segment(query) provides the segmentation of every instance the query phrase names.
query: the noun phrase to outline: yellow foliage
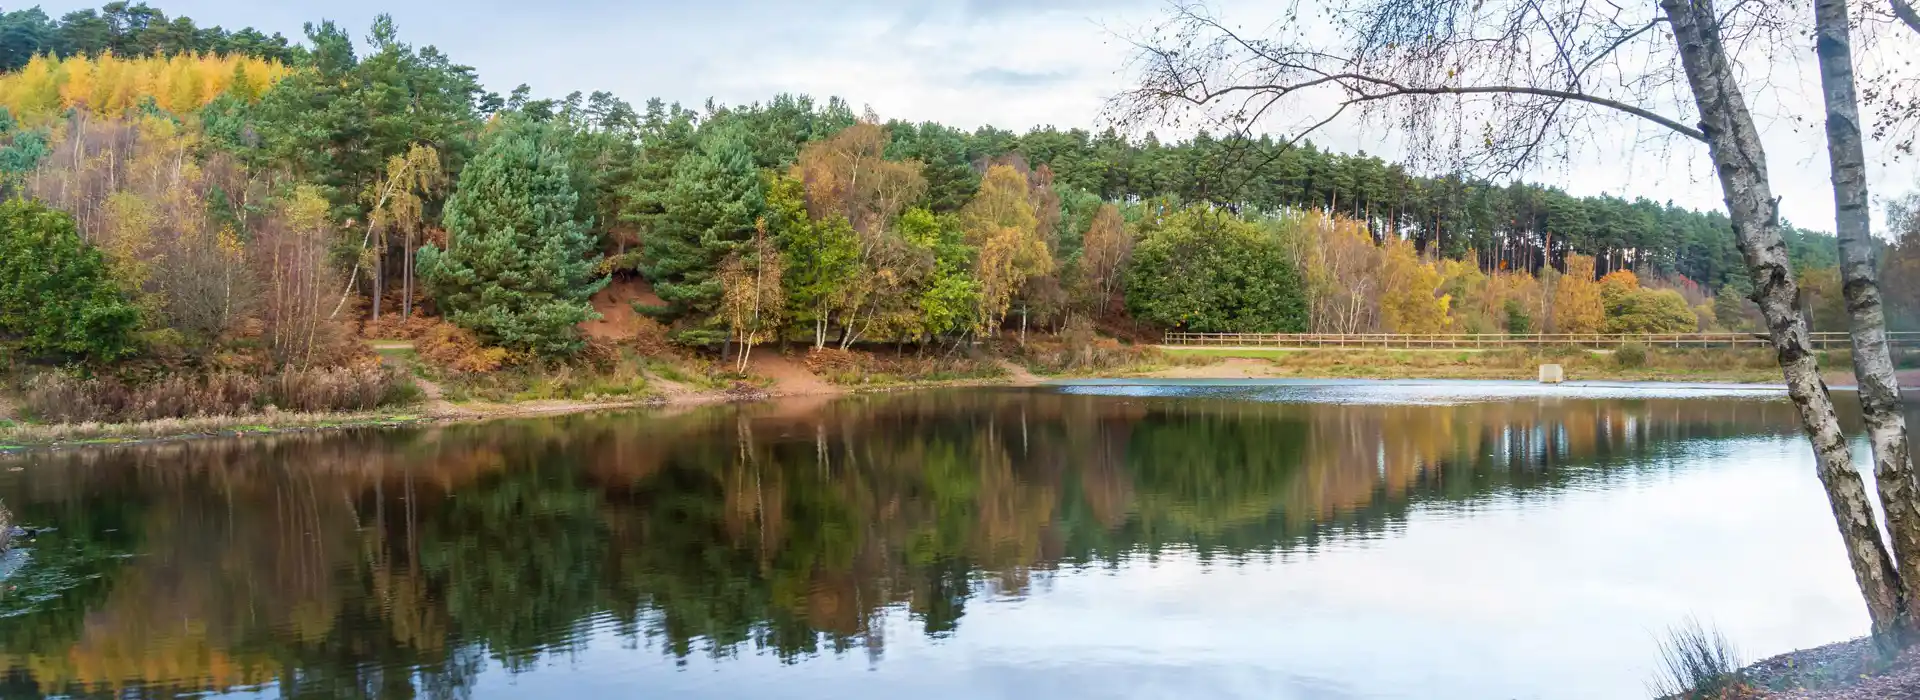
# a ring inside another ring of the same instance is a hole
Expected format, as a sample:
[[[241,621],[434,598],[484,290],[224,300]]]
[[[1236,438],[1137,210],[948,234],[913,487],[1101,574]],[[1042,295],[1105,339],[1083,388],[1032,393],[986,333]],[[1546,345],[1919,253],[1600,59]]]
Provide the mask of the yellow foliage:
[[[62,59],[45,56],[33,58],[23,70],[0,77],[0,104],[25,121],[46,120],[70,108],[84,108],[97,114],[114,115],[139,107],[144,100],[151,97],[160,108],[179,115],[197,110],[232,88],[241,99],[256,100],[263,90],[293,70],[277,62],[237,55],[179,54],[169,57],[120,58],[109,53],[95,57],[74,56]]]
[[[1604,325],[1606,317],[1601,285],[1594,280],[1595,262],[1592,256],[1568,255],[1565,273],[1560,279],[1554,293],[1552,311],[1553,331],[1559,333],[1599,333]]]
[[[980,247],[975,272],[981,291],[977,318],[982,332],[990,333],[997,329],[1019,287],[1029,278],[1053,272],[1051,253],[1037,230],[1038,222],[1028,195],[1026,178],[1010,166],[1001,165],[990,168],[974,198],[960,212],[962,228],[971,243]]]
[[[1451,296],[1442,290],[1443,275],[1434,265],[1422,260],[1410,241],[1392,240],[1385,247],[1384,275],[1385,283],[1380,302],[1383,321],[1391,332],[1410,334],[1431,334],[1443,332],[1451,325]]]

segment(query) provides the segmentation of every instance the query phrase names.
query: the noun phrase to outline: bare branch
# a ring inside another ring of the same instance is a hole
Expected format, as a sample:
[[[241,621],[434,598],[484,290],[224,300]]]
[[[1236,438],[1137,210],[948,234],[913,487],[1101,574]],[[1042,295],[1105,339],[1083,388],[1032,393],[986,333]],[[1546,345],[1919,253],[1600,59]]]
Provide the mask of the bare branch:
[[[1341,5],[1329,17],[1338,31],[1330,33],[1291,13],[1260,36],[1222,22],[1196,1],[1174,0],[1168,21],[1146,37],[1133,38],[1135,87],[1109,102],[1109,117],[1123,124],[1221,128],[1251,137],[1274,115],[1290,119],[1292,128],[1319,129],[1332,109],[1359,106],[1362,119],[1387,118],[1398,131],[1412,136],[1410,159],[1443,160],[1491,175],[1522,171],[1550,152],[1564,156],[1577,146],[1584,113],[1567,108],[1575,104],[1638,119],[1698,143],[1706,139],[1689,114],[1692,104],[1676,99],[1677,72],[1665,58],[1673,53],[1660,30],[1667,20],[1660,8],[1588,0],[1371,0]],[[1443,130],[1454,130],[1454,139],[1437,138]]]
[[[1614,100],[1568,91],[1518,86],[1452,87],[1419,88],[1405,87],[1392,87],[1389,92],[1359,95],[1347,102],[1354,103],[1411,95],[1455,95],[1499,93],[1533,95],[1587,103],[1612,109],[1646,119],[1702,143],[1706,143],[1706,137],[1699,129],[1687,126],[1655,112]]]

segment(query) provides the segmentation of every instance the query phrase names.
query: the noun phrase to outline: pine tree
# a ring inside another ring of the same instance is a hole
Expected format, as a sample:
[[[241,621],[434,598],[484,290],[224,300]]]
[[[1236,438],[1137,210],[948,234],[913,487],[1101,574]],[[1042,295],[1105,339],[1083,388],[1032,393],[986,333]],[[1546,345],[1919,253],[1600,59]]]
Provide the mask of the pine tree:
[[[753,236],[757,219],[765,208],[765,180],[756,164],[744,127],[734,120],[703,134],[698,149],[679,160],[671,181],[661,198],[662,210],[643,240],[646,275],[653,280],[662,299],[686,311],[713,312],[721,296],[721,287],[715,273],[721,260]]]
[[[444,218],[449,234],[445,252],[428,245],[419,252],[418,274],[448,320],[501,347],[550,355],[572,354],[584,346],[575,326],[598,317],[587,300],[610,281],[606,278],[595,279],[595,246],[587,223],[576,218],[578,195],[571,186],[567,155],[552,130],[539,124],[511,123],[492,135],[483,152],[461,173],[455,194],[447,202]]]

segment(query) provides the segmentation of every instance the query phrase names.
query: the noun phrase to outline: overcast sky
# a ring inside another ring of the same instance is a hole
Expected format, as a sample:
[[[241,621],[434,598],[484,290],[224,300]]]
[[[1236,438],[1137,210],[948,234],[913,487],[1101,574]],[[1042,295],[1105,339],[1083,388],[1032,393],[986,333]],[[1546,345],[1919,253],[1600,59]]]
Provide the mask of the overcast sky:
[[[651,96],[697,105],[711,97],[730,105],[764,99],[779,92],[838,95],[889,118],[932,120],[967,128],[988,124],[1020,131],[1037,124],[1098,129],[1104,100],[1126,86],[1127,37],[1162,16],[1162,0],[550,0],[539,2],[491,0],[161,0],[150,3],[173,16],[188,15],[204,26],[253,27],[299,39],[303,22],[331,18],[360,37],[378,12],[391,13],[408,43],[437,45],[459,62],[475,67],[488,88],[503,93],[524,82],[540,97],[606,89],[638,105]],[[1639,131],[1616,131],[1599,136],[1575,161],[1531,173],[1528,178],[1580,194],[1643,196],[1705,209],[1722,206],[1703,147],[1676,141],[1669,150],[1634,147]],[[1787,218],[1801,227],[1832,230],[1832,203],[1821,136],[1817,75],[1810,58],[1784,70],[1753,105],[1765,131],[1775,186]],[[1321,132],[1316,141],[1344,151],[1362,150],[1391,157],[1401,151],[1386,130],[1345,122]],[[1891,160],[1876,144],[1869,144],[1875,199],[1896,196],[1920,188],[1920,166]],[[1265,26],[1284,3],[1267,0],[1215,0],[1220,14],[1246,26]],[[47,2],[41,6],[54,16],[99,2]],[[1882,51],[1920,51],[1919,41]]]

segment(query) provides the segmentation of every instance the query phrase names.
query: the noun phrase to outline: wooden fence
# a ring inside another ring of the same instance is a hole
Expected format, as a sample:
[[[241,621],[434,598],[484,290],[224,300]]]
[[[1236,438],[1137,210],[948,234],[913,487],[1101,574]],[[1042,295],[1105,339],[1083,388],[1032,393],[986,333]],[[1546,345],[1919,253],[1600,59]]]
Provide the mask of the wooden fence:
[[[1636,334],[1435,334],[1427,335],[1391,334],[1273,334],[1168,332],[1164,344],[1173,347],[1222,347],[1302,349],[1315,348],[1458,349],[1488,349],[1554,346],[1607,349],[1629,344],[1676,348],[1769,348],[1772,342],[1764,335],[1741,333]],[[1810,335],[1815,350],[1847,350],[1851,348],[1851,335],[1841,332],[1817,332]],[[1889,333],[1889,343],[1896,349],[1920,349],[1920,332]]]

